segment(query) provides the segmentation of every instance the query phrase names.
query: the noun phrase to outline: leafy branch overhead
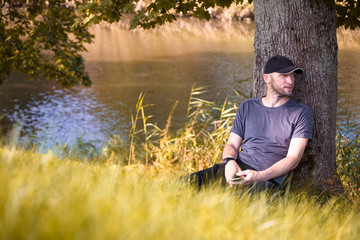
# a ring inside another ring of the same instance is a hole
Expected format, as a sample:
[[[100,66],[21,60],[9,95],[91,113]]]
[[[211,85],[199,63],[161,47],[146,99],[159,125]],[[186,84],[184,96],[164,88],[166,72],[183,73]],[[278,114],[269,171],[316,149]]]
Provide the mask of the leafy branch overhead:
[[[28,75],[31,80],[43,76],[48,79],[54,79],[66,88],[81,84],[86,86],[90,86],[91,82],[85,68],[84,61],[80,53],[85,50],[84,43],[91,43],[93,37],[82,23],[75,25],[78,16],[76,13],[76,6],[67,5],[65,0],[53,0],[47,1],[43,0],[17,1],[6,0],[1,2],[0,21],[0,39],[1,43],[0,48],[0,84],[7,80],[11,72],[18,71]]]
[[[144,9],[137,10],[131,22],[130,28],[133,29],[139,26],[145,29],[154,28],[159,25],[163,25],[167,22],[171,22],[175,20],[177,15],[191,15],[200,19],[204,19],[209,20],[210,18],[209,8],[217,6],[224,8],[229,7],[232,3],[241,4],[246,0],[191,0],[187,1],[181,0],[155,0],[148,3]],[[125,13],[134,12],[135,4],[138,0],[133,1],[129,0],[112,0],[98,1],[90,0],[80,6],[79,9],[86,24],[90,25],[99,23],[102,20],[110,22],[119,21],[121,16],[121,12]],[[248,0],[247,3],[252,3],[252,0]],[[113,14],[107,14],[111,12]]]
[[[154,28],[159,25],[163,25],[167,22],[171,22],[175,20],[177,15],[191,15],[200,19],[210,20],[209,8],[217,6],[219,7],[226,8],[233,4],[241,4],[245,2],[252,4],[253,0],[184,0],[155,0],[149,2],[145,8],[137,11],[136,12],[132,20],[130,28],[133,29],[137,27],[141,27],[145,29]],[[96,0],[90,0],[80,6],[79,8],[87,24],[95,24],[104,20],[110,22],[118,21],[121,17],[121,12],[126,13],[132,13],[135,8],[135,3],[140,0],[106,0],[102,1]],[[360,26],[360,8],[357,0],[336,0],[337,22],[338,27],[343,26],[346,28],[354,29]]]
[[[360,8],[358,0],[337,0],[336,3],[337,22],[337,26],[344,26],[345,28],[349,28],[353,30],[358,27],[360,27]]]

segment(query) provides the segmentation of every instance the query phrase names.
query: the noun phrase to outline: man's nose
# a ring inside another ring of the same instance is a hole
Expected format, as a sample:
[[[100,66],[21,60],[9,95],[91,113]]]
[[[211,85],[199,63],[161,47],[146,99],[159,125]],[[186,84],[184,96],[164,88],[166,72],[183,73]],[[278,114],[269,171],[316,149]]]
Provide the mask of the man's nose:
[[[294,76],[292,74],[289,74],[288,76],[287,74],[286,81],[289,85],[290,84],[294,84]]]

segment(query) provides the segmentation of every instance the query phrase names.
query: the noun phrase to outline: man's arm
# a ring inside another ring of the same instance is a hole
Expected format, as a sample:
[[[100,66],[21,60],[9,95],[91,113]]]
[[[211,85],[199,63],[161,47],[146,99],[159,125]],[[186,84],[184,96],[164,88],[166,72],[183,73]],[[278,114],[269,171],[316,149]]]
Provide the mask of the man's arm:
[[[231,132],[228,140],[224,148],[223,153],[223,159],[228,157],[236,159],[238,155],[239,149],[242,142],[242,138],[238,135],[232,132]],[[229,182],[235,175],[236,177],[236,173],[242,171],[236,162],[237,161],[231,160],[226,164],[225,169],[225,175],[226,181],[232,184]]]
[[[225,145],[223,152],[223,156],[222,154],[223,159],[229,157],[231,157],[235,159],[237,158],[240,146],[242,142],[242,138],[238,135],[232,132],[231,132],[227,142]]]
[[[289,149],[286,157],[282,159],[267,169],[262,171],[249,170],[241,171],[235,174],[245,179],[241,181],[240,180],[239,184],[250,184],[255,182],[266,181],[280,176],[292,170],[297,166],[301,159],[308,141],[308,139],[304,138],[293,138],[290,143]]]

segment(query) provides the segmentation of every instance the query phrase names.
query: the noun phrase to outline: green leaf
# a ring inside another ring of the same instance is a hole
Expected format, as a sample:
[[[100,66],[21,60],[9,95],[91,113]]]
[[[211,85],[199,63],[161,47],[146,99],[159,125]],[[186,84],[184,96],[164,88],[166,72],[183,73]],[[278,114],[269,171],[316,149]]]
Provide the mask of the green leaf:
[[[112,4],[112,0],[103,0],[101,1],[99,6],[101,7],[105,7],[104,6]]]

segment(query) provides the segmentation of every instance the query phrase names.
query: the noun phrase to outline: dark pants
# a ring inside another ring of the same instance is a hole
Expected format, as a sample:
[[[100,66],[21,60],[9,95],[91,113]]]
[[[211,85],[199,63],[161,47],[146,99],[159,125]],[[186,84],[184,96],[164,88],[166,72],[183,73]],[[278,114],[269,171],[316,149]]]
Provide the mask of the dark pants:
[[[226,185],[225,172],[225,164],[216,164],[212,167],[193,173],[188,176],[188,180],[198,185],[198,188],[201,189],[205,185],[212,183],[218,182],[222,185]],[[262,191],[266,190],[277,191],[282,187],[278,183],[272,180],[263,182],[259,182],[248,185],[247,188],[251,191]],[[255,170],[255,169],[249,166],[238,159],[236,161],[242,170],[248,170],[246,169]]]

